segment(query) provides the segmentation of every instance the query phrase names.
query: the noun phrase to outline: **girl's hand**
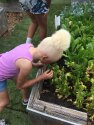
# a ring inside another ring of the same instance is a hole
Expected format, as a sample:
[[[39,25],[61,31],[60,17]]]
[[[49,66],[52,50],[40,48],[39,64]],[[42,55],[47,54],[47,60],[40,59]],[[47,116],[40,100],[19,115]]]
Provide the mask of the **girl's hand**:
[[[41,75],[42,80],[49,79],[51,79],[53,76],[53,71],[51,70],[47,70],[42,74]]]

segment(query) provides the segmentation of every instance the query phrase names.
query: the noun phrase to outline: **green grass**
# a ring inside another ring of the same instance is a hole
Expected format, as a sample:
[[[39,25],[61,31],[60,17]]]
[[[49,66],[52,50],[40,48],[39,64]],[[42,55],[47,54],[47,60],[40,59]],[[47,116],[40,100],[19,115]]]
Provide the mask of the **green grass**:
[[[0,2],[4,3],[17,1],[19,0],[0,0]]]
[[[9,121],[10,125],[31,125],[31,122],[26,112],[26,111],[25,107],[22,106],[21,101],[21,95],[20,91],[16,89],[15,85],[12,81],[8,81],[8,88],[10,99],[10,103],[8,107],[6,108],[5,109],[0,115],[0,119],[4,118]],[[18,24],[16,26],[12,34],[6,37],[4,37],[0,38],[0,53],[7,51],[20,44],[25,42],[28,26],[30,24],[30,20],[27,16],[23,18],[22,22],[21,22]],[[63,4],[59,5],[55,4],[57,5],[52,5],[49,13],[48,22],[48,36],[52,34],[55,30],[54,25],[54,15],[56,14],[58,15],[60,13],[63,8]],[[39,36],[38,34],[39,32],[37,31],[33,40],[34,45],[36,46],[38,44],[39,40]],[[32,74],[31,72],[30,78],[34,78],[37,70],[35,69],[33,69]]]
[[[71,2],[71,0],[53,0],[52,3],[53,4],[70,4]]]

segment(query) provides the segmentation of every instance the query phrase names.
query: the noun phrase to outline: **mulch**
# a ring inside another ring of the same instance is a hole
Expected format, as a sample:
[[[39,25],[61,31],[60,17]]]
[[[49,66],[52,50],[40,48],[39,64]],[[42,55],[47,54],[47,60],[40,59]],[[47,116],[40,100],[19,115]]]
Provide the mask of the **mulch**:
[[[8,28],[8,32],[7,32],[2,36],[5,36],[11,34],[11,32],[13,32],[15,26],[20,22],[21,22],[24,16],[24,13],[22,12],[6,12],[7,22]]]

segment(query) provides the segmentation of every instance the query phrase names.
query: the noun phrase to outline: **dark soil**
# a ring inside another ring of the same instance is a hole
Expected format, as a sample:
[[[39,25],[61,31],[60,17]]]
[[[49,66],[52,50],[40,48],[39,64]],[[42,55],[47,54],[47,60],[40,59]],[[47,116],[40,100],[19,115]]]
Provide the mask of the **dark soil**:
[[[82,109],[77,108],[75,105],[73,105],[71,101],[67,101],[69,100],[74,97],[69,97],[66,99],[61,98],[61,99],[58,98],[56,92],[55,91],[55,87],[51,84],[49,80],[45,80],[47,81],[44,81],[42,91],[40,95],[40,100],[41,100],[52,103],[62,106],[73,109],[79,110],[83,112],[86,112]]]

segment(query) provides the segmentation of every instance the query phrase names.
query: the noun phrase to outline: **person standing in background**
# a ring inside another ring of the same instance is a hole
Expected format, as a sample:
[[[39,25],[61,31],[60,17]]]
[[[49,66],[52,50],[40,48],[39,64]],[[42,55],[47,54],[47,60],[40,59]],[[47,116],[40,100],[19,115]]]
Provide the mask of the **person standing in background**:
[[[46,37],[47,31],[47,19],[50,6],[51,2],[51,0],[19,0],[20,3],[23,10],[28,14],[32,21],[32,22],[29,27],[28,29],[27,40],[26,38],[26,43],[31,43],[32,41],[32,39],[38,27],[39,27],[39,30],[40,40],[42,40]]]

